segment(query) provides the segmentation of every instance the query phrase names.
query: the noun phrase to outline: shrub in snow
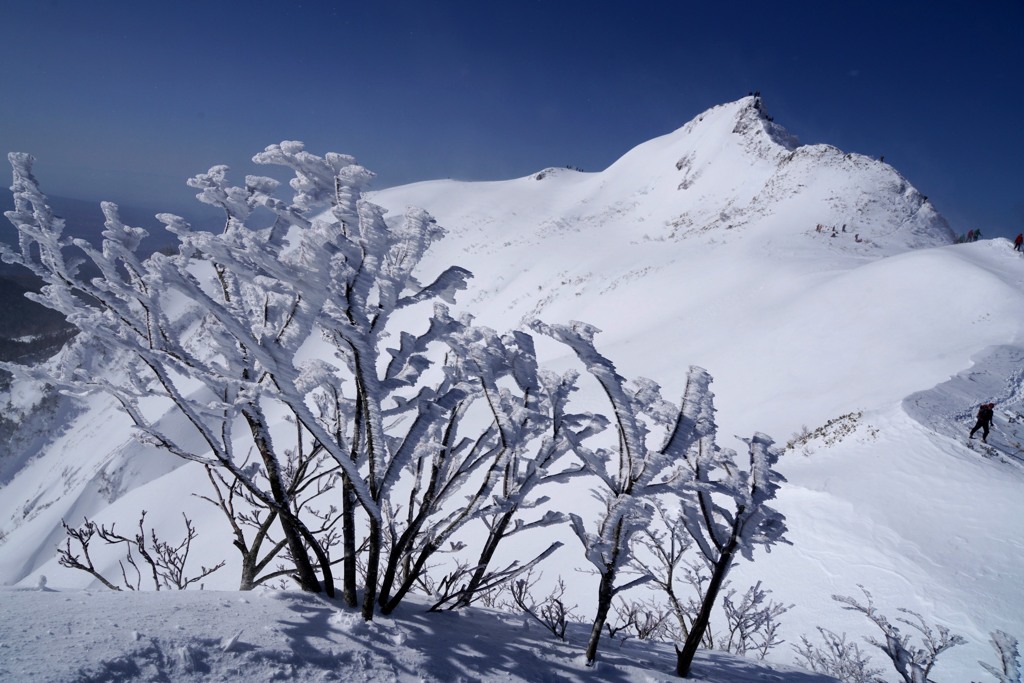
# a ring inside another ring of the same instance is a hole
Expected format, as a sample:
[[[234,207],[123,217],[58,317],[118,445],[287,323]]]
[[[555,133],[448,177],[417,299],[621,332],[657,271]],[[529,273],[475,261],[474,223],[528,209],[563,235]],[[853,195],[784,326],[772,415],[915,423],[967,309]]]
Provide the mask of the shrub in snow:
[[[665,639],[669,629],[667,625],[671,617],[669,608],[653,599],[628,601],[620,598],[619,603],[613,606],[614,620],[606,621],[606,629],[610,638],[621,637],[623,641],[629,637],[635,637],[640,640],[649,640],[660,641]]]
[[[449,315],[446,305],[471,274],[452,266],[424,286],[412,272],[427,249],[444,231],[421,209],[387,222],[382,209],[360,197],[371,174],[345,155],[313,156],[298,142],[283,142],[254,157],[256,163],[282,165],[293,171],[291,202],[274,197],[278,182],[250,175],[242,186],[230,185],[224,165],[190,179],[201,201],[221,209],[226,219],[218,232],[197,231],[178,215],[158,216],[178,238],[177,252],[140,259],[135,253],[146,231],[122,224],[115,204],[102,204],[107,221],[101,249],[63,235],[64,221],[53,214],[33,175],[31,156],[13,153],[15,210],[6,214],[19,231],[19,249],[3,248],[3,259],[29,268],[47,283],[36,300],[61,312],[84,332],[52,370],[6,366],[23,377],[34,375],[74,394],[103,390],[117,399],[145,441],[206,467],[215,493],[207,498],[225,511],[243,559],[242,587],[251,587],[273,575],[272,562],[286,559],[300,588],[334,594],[334,554],[340,548],[344,599],[353,605],[362,580],[364,618],[371,618],[377,606],[390,612],[423,575],[433,554],[460,545],[455,535],[470,522],[483,520],[490,532],[466,587],[451,596],[467,604],[481,587],[509,580],[531,563],[489,571],[495,546],[512,533],[561,521],[555,513],[525,525],[517,516],[537,503],[533,489],[553,476],[553,464],[601,422],[568,414],[563,407],[576,378],[538,371],[529,334],[500,335]],[[393,316],[404,309],[421,313],[418,332],[395,328]],[[326,341],[334,357],[307,359],[302,350],[316,336]],[[161,428],[169,411],[177,414],[193,433],[170,433]],[[85,257],[103,276],[87,280],[78,270]]]
[[[223,513],[233,533],[233,545],[241,554],[241,565],[239,590],[249,590],[289,575],[287,567],[279,565],[276,569],[270,568],[288,543],[286,539],[275,539],[272,534],[277,520],[277,512],[261,504],[238,479],[226,476],[219,470],[207,465],[203,465],[213,490],[213,495],[196,494],[200,498],[217,506]],[[325,493],[324,487],[314,487],[308,496],[296,497],[293,501],[293,507],[299,513],[309,508],[311,503]],[[266,481],[263,473],[258,467],[248,466],[248,471],[256,481]],[[324,516],[324,528],[333,523],[334,514]],[[318,472],[324,457],[319,457],[315,466],[308,468]],[[332,545],[332,540],[329,536],[323,543],[329,549]],[[306,458],[300,457],[298,461],[305,464]]]
[[[839,635],[829,629],[817,627],[824,642],[824,646],[813,643],[805,636],[801,636],[801,645],[795,646],[798,664],[812,671],[829,675],[845,683],[878,683],[883,670],[872,666],[869,658],[856,643],[847,641],[846,634]]]
[[[685,514],[681,509],[671,512],[659,502],[653,524],[642,532],[637,540],[636,562],[643,572],[648,573],[667,601],[665,631],[673,642],[682,643],[687,640],[708,597],[713,565],[708,564],[706,557],[690,558],[694,545],[684,520]],[[760,582],[750,587],[741,595],[724,580],[719,591],[722,596],[720,618],[725,628],[713,629],[709,623],[700,640],[700,646],[763,659],[769,651],[781,644],[779,618],[792,607],[770,600],[771,591],[762,587]]]
[[[531,572],[527,572],[524,578],[517,579],[509,584],[508,589],[512,602],[512,606],[526,616],[540,624],[557,638],[564,641],[569,623],[575,616],[575,605],[567,607],[563,599],[566,588],[564,580],[560,577],[550,593],[538,603],[533,596],[532,590],[541,577],[534,579]]]
[[[904,683],[934,683],[930,676],[940,654],[953,647],[967,642],[962,636],[952,633],[943,626],[930,626],[919,613],[903,608],[898,610],[902,615],[894,620],[908,626],[918,633],[920,644],[912,643],[912,635],[904,633],[875,607],[871,593],[860,585],[866,600],[866,605],[851,596],[833,595],[833,599],[843,604],[845,609],[862,613],[882,631],[884,639],[865,637],[866,641],[879,649],[885,654]],[[882,670],[870,665],[870,660],[855,643],[847,642],[845,633],[841,636],[819,626],[818,630],[824,641],[824,647],[813,643],[805,636],[801,637],[801,645],[795,647],[798,656],[797,663],[813,671],[830,675],[845,683],[883,683]],[[983,669],[997,679],[998,683],[1022,683],[1017,639],[1002,631],[996,631],[991,634],[991,643],[999,659],[997,667],[980,661]]]
[[[617,447],[591,449],[580,443],[574,448],[584,467],[602,485],[594,493],[604,507],[591,530],[579,515],[570,515],[573,529],[586,550],[586,556],[600,577],[597,599],[597,610],[586,652],[587,661],[593,663],[614,597],[622,591],[655,578],[650,572],[625,583],[617,581],[633,555],[632,540],[651,525],[657,499],[680,509],[682,528],[694,542],[710,572],[708,585],[682,648],[677,646],[677,674],[687,676],[694,655],[707,629],[712,608],[738,553],[751,560],[753,548],[782,542],[786,529],[784,517],[766,504],[775,496],[782,477],[773,468],[781,452],[766,435],[758,434],[748,441],[749,465],[745,470],[737,466],[735,450],[720,448],[715,442],[716,428],[710,375],[701,368],[691,366],[680,406],[662,399],[658,384],[643,378],[630,382],[617,373],[613,364],[596,350],[593,340],[597,329],[583,323],[548,325],[537,321],[531,327],[568,345],[603,389],[612,407]],[[660,446],[652,447],[649,437],[653,431],[662,433]]]
[[[184,517],[186,535],[176,546],[159,538],[155,530],[151,528],[148,537],[144,528],[146,511],[142,511],[138,523],[138,530],[133,536],[124,536],[116,531],[116,523],[108,527],[86,519],[81,527],[72,527],[62,520],[62,524],[67,536],[64,547],[58,547],[58,561],[61,566],[87,572],[108,588],[119,592],[123,588],[130,590],[142,590],[144,573],[154,590],[169,589],[184,590],[223,567],[224,560],[212,567],[202,567],[196,576],[188,576],[185,569],[188,559],[192,541],[196,538],[197,532],[188,516]],[[121,575],[120,585],[104,576],[95,566],[90,550],[94,535],[107,545],[123,547],[123,557],[118,563]]]
[[[812,431],[804,424],[798,432],[794,433],[786,445],[786,450],[795,450],[801,447],[804,454],[809,455],[813,453],[810,443],[819,439],[826,447],[838,444],[859,428],[862,412],[856,411],[829,420],[823,425]],[[877,431],[874,427],[869,427],[869,435],[874,436]]]
[[[929,677],[939,655],[950,648],[967,642],[962,636],[950,632],[945,626],[930,627],[920,614],[904,608],[897,610],[906,616],[897,617],[896,621],[906,625],[918,632],[921,642],[918,646],[912,642],[911,634],[905,634],[874,606],[870,592],[861,585],[867,604],[862,604],[850,596],[834,595],[833,599],[843,604],[845,609],[860,612],[873,622],[884,634],[884,640],[867,638],[868,642],[883,651],[904,683],[930,683]]]

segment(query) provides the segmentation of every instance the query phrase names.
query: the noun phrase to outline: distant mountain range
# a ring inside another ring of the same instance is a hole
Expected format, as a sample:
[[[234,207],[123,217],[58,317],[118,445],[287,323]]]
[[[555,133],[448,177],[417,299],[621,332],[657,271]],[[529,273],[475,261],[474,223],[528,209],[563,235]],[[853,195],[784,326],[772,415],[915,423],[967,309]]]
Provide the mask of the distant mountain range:
[[[17,360],[21,362],[48,357],[58,350],[73,333],[73,328],[58,314],[26,298],[24,293],[38,290],[40,284],[36,278],[21,267],[0,262],[0,318],[5,322],[0,328],[0,360]],[[65,234],[86,240],[98,246],[103,238],[104,218],[99,203],[66,197],[52,196],[48,198],[55,213],[66,220]],[[130,206],[118,205],[122,220],[130,225],[143,227],[150,233],[140,249],[145,254],[176,244],[174,238],[155,217],[156,211]],[[17,232],[6,217],[0,217],[0,241],[13,245],[17,243]],[[0,193],[0,214],[14,208],[13,196],[6,187]]]
[[[104,219],[99,202],[56,196],[47,196],[55,214],[65,219],[67,224],[66,233],[98,245],[104,228]],[[162,224],[154,217],[158,211],[129,205],[118,204],[121,217],[125,223],[145,228],[149,233],[142,251],[151,252],[174,243],[173,236],[165,231]],[[17,238],[15,229],[5,217],[0,223],[0,241],[15,243]],[[14,209],[13,197],[9,189],[5,188],[0,193],[0,213]],[[168,209],[168,211],[176,214],[177,210]]]

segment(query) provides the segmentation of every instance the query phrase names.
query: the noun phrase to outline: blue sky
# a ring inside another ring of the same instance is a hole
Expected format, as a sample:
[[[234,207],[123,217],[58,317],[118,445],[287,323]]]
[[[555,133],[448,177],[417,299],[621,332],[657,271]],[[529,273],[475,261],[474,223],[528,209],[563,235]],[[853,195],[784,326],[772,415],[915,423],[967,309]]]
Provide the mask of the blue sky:
[[[27,151],[38,157],[36,171],[47,193],[173,209],[190,198],[184,179],[223,162],[240,176],[254,171],[248,159],[271,142],[301,139],[312,152],[347,152],[378,174],[377,188],[433,178],[505,179],[564,164],[600,171],[635,145],[679,127],[707,108],[759,90],[774,119],[806,143],[829,143],[846,151],[883,156],[933,202],[955,229],[1013,236],[1024,227],[1024,1],[949,1],[643,2],[429,0],[386,2],[193,2],[0,0],[0,151]]]

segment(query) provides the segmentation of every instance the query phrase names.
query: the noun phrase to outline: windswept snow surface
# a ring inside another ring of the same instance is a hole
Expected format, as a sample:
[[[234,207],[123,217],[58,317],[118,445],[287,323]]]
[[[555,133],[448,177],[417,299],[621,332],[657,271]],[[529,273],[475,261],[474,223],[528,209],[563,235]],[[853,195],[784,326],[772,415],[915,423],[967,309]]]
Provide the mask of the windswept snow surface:
[[[583,320],[603,330],[596,343],[626,377],[647,376],[662,384],[666,397],[681,396],[686,369],[691,363],[707,368],[714,378],[719,435],[749,436],[756,430],[793,444],[779,465],[787,479],[776,507],[787,516],[792,544],[741,565],[729,577],[741,589],[762,578],[776,601],[795,606],[783,616],[783,636],[792,644],[819,625],[853,636],[878,635],[864,616],[842,610],[833,593],[861,598],[860,583],[891,619],[907,607],[969,639],[941,656],[932,678],[942,683],[988,679],[977,660],[994,661],[987,635],[998,628],[1024,640],[1024,259],[1003,239],[953,245],[953,233],[931,204],[889,165],[825,145],[802,146],[776,123],[753,97],[711,109],[673,133],[638,146],[600,173],[553,169],[506,182],[431,181],[377,192],[371,199],[400,216],[409,205],[426,208],[450,233],[428,256],[421,280],[427,281],[452,262],[475,273],[455,310],[473,313],[477,322],[506,331],[536,317],[549,323]],[[95,397],[47,450],[11,476],[0,493],[0,582],[32,587],[44,573],[52,587],[89,588],[89,576],[56,565],[61,517],[80,522],[81,516],[133,525],[141,508],[152,511],[148,520],[179,534],[183,509],[201,524],[196,564],[223,560],[230,553],[223,522],[202,502],[185,494],[203,487],[201,470],[139,447],[108,401]],[[238,658],[289,644],[316,654],[348,651],[333,634],[323,641],[312,641],[307,620],[288,616],[308,612],[314,624],[342,618],[308,596],[159,597],[159,601],[220,600],[224,609],[204,609],[209,619],[225,618],[224,627],[202,632],[196,620],[183,626],[183,639],[165,638],[155,652],[183,647],[185,635],[207,638],[196,645],[211,672],[227,666],[215,643],[233,633],[228,615],[242,610],[242,599],[272,611],[241,618],[264,624],[297,622],[280,628],[275,644],[261,631],[243,633]],[[578,604],[580,618],[589,618],[597,582],[574,572],[585,565],[578,542],[564,532],[564,545],[544,571],[571,577],[569,602]],[[373,638],[394,642],[395,633],[447,629],[409,612],[403,625],[360,626],[369,643],[350,657],[362,667],[385,653]],[[0,593],[11,610],[21,601],[68,599],[84,610],[120,599],[139,600],[138,611],[160,610],[142,598],[93,593]],[[966,439],[978,403],[996,401],[996,429],[988,447]],[[399,681],[411,670],[442,679],[455,672],[456,660],[425,654],[434,666],[390,662]],[[512,671],[524,680],[573,680],[575,653],[551,655],[564,663],[543,676],[540,669]],[[587,509],[589,493],[584,486],[545,492],[564,511]],[[565,349],[538,338],[542,361],[556,369],[574,365]],[[498,636],[490,646],[464,645],[466,660],[477,648],[503,648],[511,618],[487,615]],[[231,565],[206,580],[207,588],[232,589],[238,571]],[[468,680],[499,680],[498,670],[470,668],[459,674]],[[608,680],[661,680],[659,673],[610,673]],[[606,411],[597,391],[580,392],[589,409]],[[4,639],[5,652],[31,648],[29,641]],[[288,666],[290,654],[260,659],[266,666]],[[144,651],[148,635],[124,645],[124,652]],[[770,657],[792,662],[788,644]],[[144,622],[129,627],[141,634],[153,632]],[[101,658],[118,656],[113,644]]]

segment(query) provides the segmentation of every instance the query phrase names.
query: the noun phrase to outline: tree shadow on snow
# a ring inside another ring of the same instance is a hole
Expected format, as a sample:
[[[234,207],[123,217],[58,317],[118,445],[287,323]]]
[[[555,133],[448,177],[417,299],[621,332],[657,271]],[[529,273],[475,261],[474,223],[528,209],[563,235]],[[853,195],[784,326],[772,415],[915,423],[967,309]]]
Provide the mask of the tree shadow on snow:
[[[599,652],[597,666],[593,668],[585,666],[584,655],[588,631],[578,625],[567,634],[567,642],[561,641],[537,624],[525,621],[522,616],[474,609],[462,611],[434,612],[418,612],[410,605],[403,612],[400,623],[406,630],[406,645],[420,651],[424,655],[423,670],[440,680],[494,678],[499,679],[510,673],[530,681],[568,681],[581,680],[626,683],[635,680],[635,671],[622,670],[620,665],[664,671],[670,670],[671,661],[653,662],[643,660],[649,652],[622,654],[617,643],[608,638]]]
[[[437,681],[518,679],[532,682],[631,683],[639,676],[651,681],[675,681],[675,650],[670,643],[603,638],[595,668],[585,666],[584,654],[590,627],[585,624],[571,624],[565,642],[558,640],[549,631],[519,615],[477,608],[461,611],[429,612],[421,605],[409,601],[388,617],[378,615],[372,623],[363,621],[358,611],[313,595],[288,594],[289,605],[298,617],[273,624],[287,640],[289,653],[251,652],[247,658],[306,667],[342,676],[357,676],[359,671]],[[767,664],[715,651],[699,651],[692,669],[694,679],[716,682],[743,683],[784,680],[788,683],[835,683],[830,677],[787,667],[772,671]]]

